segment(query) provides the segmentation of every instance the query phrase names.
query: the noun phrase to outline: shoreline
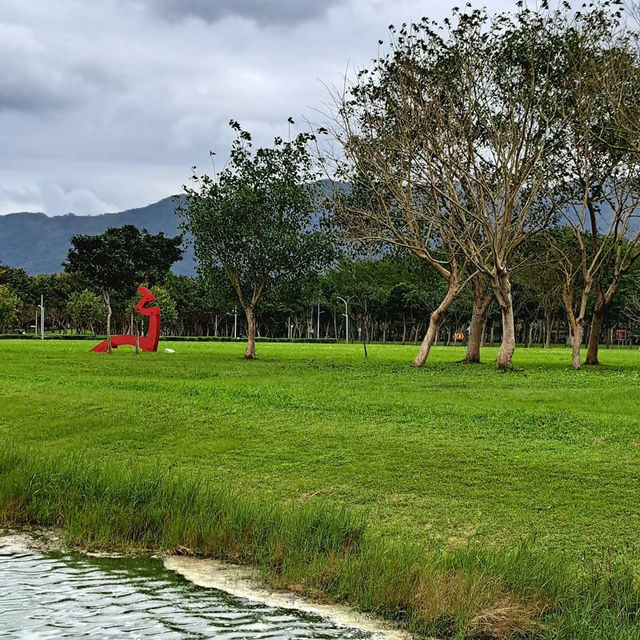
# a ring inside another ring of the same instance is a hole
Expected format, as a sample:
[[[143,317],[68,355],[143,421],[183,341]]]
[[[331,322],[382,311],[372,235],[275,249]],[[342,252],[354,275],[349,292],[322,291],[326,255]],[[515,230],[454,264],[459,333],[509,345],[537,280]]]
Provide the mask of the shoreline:
[[[637,589],[636,556],[631,550],[623,556],[592,556],[575,565],[571,556],[525,541],[514,547],[493,548],[480,542],[461,548],[431,550],[417,544],[383,538],[358,512],[324,501],[270,504],[247,492],[151,465],[132,466],[114,462],[94,464],[82,456],[52,457],[8,444],[0,457],[0,532],[13,532],[12,542],[43,551],[68,549],[91,555],[145,555],[159,559],[197,584],[268,602],[278,594],[277,607],[282,605],[323,614],[346,615],[352,627],[372,619],[387,638],[525,637],[549,640],[557,630],[569,637],[604,640],[626,628],[634,638]],[[588,624],[589,635],[572,633]]]
[[[216,589],[237,597],[260,602],[271,607],[295,610],[318,615],[329,620],[337,625],[372,633],[378,637],[390,640],[412,640],[413,636],[405,631],[395,628],[390,624],[373,616],[362,613],[343,605],[317,603],[289,591],[277,591],[269,589],[259,578],[258,572],[250,567],[222,562],[214,559],[196,558],[189,556],[172,555],[164,557],[164,567],[177,573],[189,581],[201,587]]]
[[[337,625],[374,634],[376,640],[412,640],[415,636],[371,615],[365,614],[343,605],[317,603],[289,591],[278,591],[270,589],[259,577],[259,572],[252,567],[222,562],[214,559],[177,555],[164,555],[140,551],[144,555],[159,560],[164,568],[179,575],[199,587],[221,591],[235,597],[261,603],[269,607],[287,609],[317,615]],[[62,540],[62,532],[53,528],[0,528],[0,547],[19,552],[29,551],[40,553],[65,552],[81,554],[93,557],[108,557],[125,558],[134,554],[84,551],[65,545]]]

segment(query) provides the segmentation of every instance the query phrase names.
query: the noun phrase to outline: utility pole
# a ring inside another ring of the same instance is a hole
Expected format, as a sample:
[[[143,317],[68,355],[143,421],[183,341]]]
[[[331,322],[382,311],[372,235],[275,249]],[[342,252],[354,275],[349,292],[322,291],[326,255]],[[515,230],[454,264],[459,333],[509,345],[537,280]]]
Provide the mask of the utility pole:
[[[316,338],[320,339],[320,303],[318,303],[317,308],[317,331]]]
[[[349,344],[349,326],[348,307],[347,300],[339,296],[336,297],[343,302],[345,306],[345,312],[344,316],[345,316],[346,322],[345,329],[346,327],[345,343]]]
[[[44,340],[44,330],[45,332],[44,323],[44,297],[42,293],[41,295],[40,310],[40,323],[41,335],[41,339]]]

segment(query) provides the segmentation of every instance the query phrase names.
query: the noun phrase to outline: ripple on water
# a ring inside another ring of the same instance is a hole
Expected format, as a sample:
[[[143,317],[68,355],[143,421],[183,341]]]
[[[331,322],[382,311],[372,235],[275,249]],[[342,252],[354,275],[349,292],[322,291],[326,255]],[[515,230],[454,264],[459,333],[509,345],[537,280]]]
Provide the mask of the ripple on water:
[[[272,607],[233,597],[221,591],[200,588],[164,568],[160,561],[144,557],[126,558],[91,557],[82,555],[25,551],[6,546],[0,537],[0,638],[22,639],[75,638],[151,638],[162,640],[207,639],[233,640],[284,639],[337,639],[376,638],[374,634],[338,626],[322,617]]]

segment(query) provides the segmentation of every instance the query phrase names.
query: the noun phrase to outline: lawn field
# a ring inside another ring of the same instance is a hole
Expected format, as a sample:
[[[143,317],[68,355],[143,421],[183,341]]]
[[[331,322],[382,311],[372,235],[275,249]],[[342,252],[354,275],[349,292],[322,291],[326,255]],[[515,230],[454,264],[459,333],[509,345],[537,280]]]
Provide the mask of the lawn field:
[[[571,371],[569,349],[517,349],[514,372],[506,374],[494,370],[495,348],[483,349],[484,365],[462,365],[463,347],[436,347],[425,369],[410,368],[415,346],[371,345],[365,361],[361,345],[258,343],[258,359],[245,362],[241,343],[161,343],[160,353],[136,355],[125,348],[111,355],[90,353],[87,341],[0,341],[0,439],[5,447],[54,458],[80,453],[89,464],[154,465],[176,478],[203,477],[218,486],[229,487],[265,504],[293,505],[315,503],[344,506],[365,518],[372,535],[391,543],[405,543],[434,551],[464,549],[477,544],[488,550],[512,549],[525,542],[539,553],[559,554],[579,572],[586,559],[623,555],[638,569],[636,546],[640,535],[640,351],[603,348],[600,366]],[[619,634],[575,631],[548,637],[640,637],[634,625],[639,611],[621,614]],[[631,578],[634,599],[640,595],[637,572]],[[173,355],[161,351],[167,346],[177,350]]]

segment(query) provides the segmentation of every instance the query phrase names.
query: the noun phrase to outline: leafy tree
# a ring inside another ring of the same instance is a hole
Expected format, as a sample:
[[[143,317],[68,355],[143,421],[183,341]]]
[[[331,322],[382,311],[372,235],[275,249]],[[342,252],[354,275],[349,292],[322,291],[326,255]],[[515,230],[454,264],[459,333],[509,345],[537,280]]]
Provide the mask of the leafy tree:
[[[95,333],[94,326],[104,314],[104,304],[100,297],[94,292],[88,289],[83,289],[85,290],[72,292],[66,304],[66,309],[74,324],[76,330],[85,330],[88,326]]]
[[[68,299],[73,292],[78,290],[77,278],[71,274],[63,273],[55,273],[53,274],[41,274],[34,276],[30,279],[31,301],[36,304],[40,303],[40,296],[44,294],[44,301],[47,323],[53,328],[67,328],[70,320],[66,305]]]
[[[22,302],[15,292],[8,285],[0,285],[0,327],[4,332],[11,328],[18,318],[20,310],[22,306]]]
[[[159,285],[152,287],[151,291],[156,299],[155,303],[161,311],[161,317],[162,329],[167,333],[173,332],[177,326],[178,322],[178,315],[176,303],[171,296],[167,288]]]
[[[273,147],[253,149],[251,134],[241,129],[238,123],[231,121],[230,125],[237,135],[231,149],[229,164],[216,178],[193,175],[194,187],[185,187],[186,203],[182,209],[184,228],[193,234],[195,250],[204,278],[216,268],[223,267],[246,317],[248,338],[245,358],[255,357],[256,309],[273,284],[287,278],[299,278],[326,265],[331,257],[331,245],[327,235],[314,228],[313,214],[318,202],[310,183],[316,178],[308,146],[313,136],[301,133],[290,143],[276,137]]]
[[[31,323],[33,317],[32,313],[35,309],[36,297],[33,291],[33,280],[24,269],[9,267],[5,265],[0,265],[0,285],[3,284],[7,286],[17,295],[21,302],[19,312],[19,316],[16,323],[22,327]]]
[[[108,345],[111,353],[111,338],[112,297],[117,295],[121,301],[132,298],[138,286],[144,282],[152,286],[165,280],[170,267],[182,257],[182,238],[178,236],[173,238],[165,237],[163,233],[152,235],[145,230],[139,231],[134,225],[126,225],[120,228],[110,228],[100,235],[74,235],[71,239],[72,247],[69,251],[64,268],[69,273],[75,274],[89,287],[100,292],[103,297],[107,311],[106,324]]]
[[[32,295],[32,280],[25,270],[20,268],[14,268],[3,265],[0,265],[0,284],[4,284],[10,287],[17,296],[24,302],[30,299]]]

